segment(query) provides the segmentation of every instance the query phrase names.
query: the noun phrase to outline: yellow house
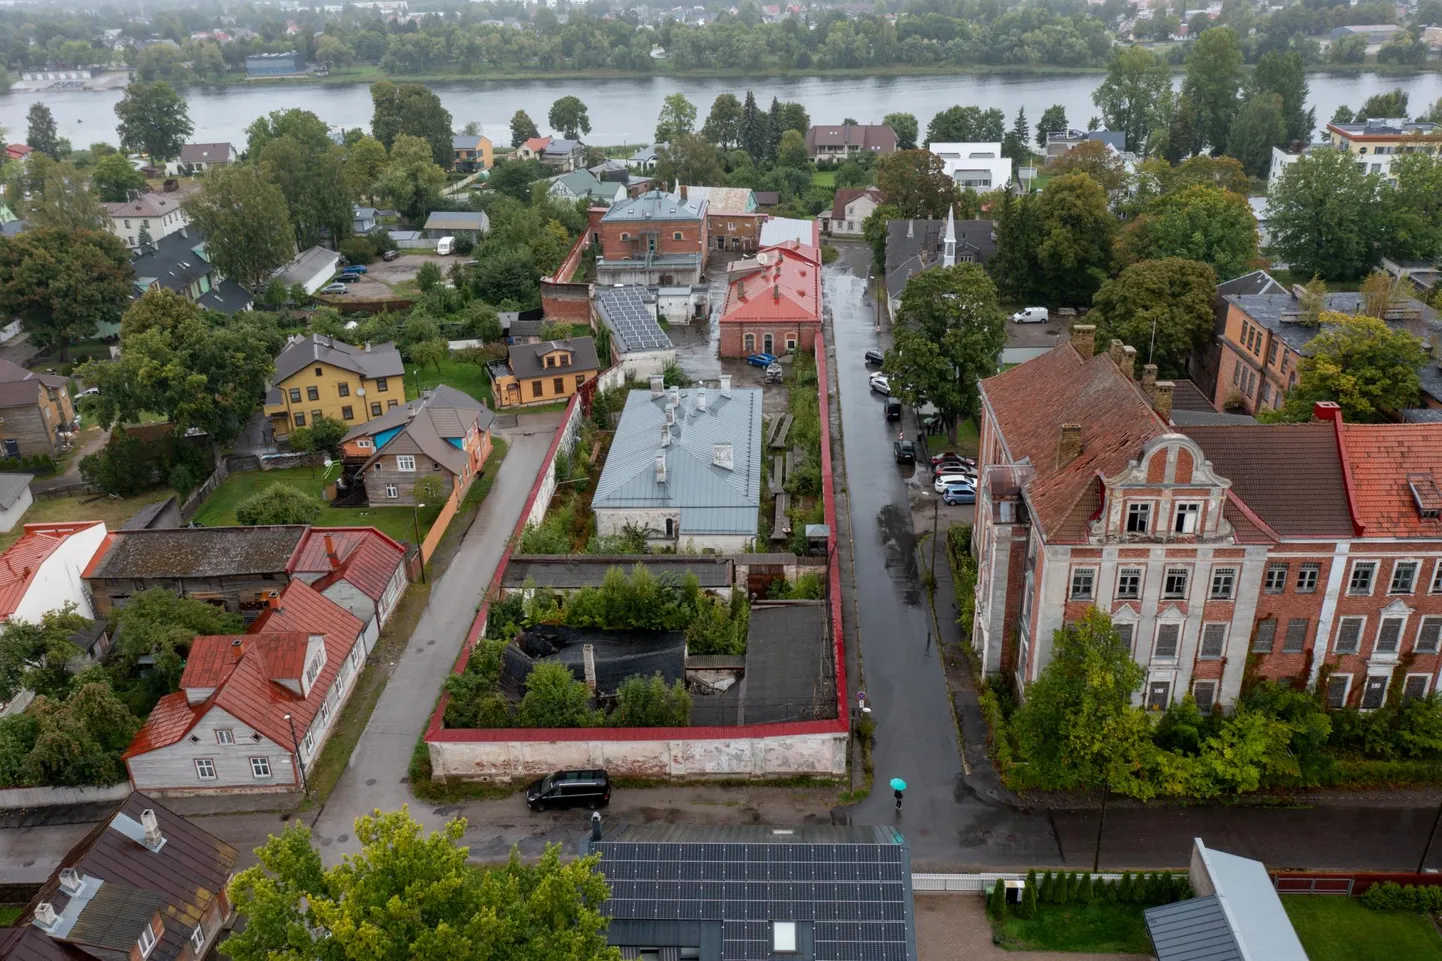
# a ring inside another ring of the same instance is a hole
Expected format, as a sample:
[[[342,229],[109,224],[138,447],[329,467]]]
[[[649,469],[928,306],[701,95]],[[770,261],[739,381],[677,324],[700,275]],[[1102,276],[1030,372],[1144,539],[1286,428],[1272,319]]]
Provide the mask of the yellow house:
[[[493,165],[493,144],[485,135],[454,135],[453,140],[453,169],[459,171],[468,171],[489,170]]]
[[[1392,163],[1398,157],[1413,152],[1435,153],[1442,142],[1442,128],[1431,122],[1377,118],[1358,123],[1327,123],[1326,128],[1332,147],[1351,153],[1364,173],[1376,173],[1395,186],[1396,178],[1392,172]]]
[[[362,424],[405,402],[403,361],[394,343],[354,346],[320,334],[294,335],[276,359],[274,381],[267,393],[264,409],[277,438],[285,438],[294,428],[310,426],[323,415],[352,426]]]
[[[496,406],[500,408],[543,403],[567,399],[598,374],[599,368],[595,343],[592,337],[579,337],[566,340],[513,345],[509,348],[507,365],[495,364],[491,368]]]

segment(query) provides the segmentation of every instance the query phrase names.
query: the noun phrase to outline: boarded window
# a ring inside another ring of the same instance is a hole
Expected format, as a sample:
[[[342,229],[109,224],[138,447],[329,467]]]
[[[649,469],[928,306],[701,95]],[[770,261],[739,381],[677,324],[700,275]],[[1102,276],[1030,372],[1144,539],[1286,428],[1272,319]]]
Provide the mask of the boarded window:
[[[1399,647],[1401,628],[1403,623],[1401,618],[1383,618],[1380,626],[1376,644],[1375,653],[1396,653]]]
[[[1304,649],[1309,620],[1305,618],[1295,618],[1289,620],[1283,646],[1283,653],[1301,653]]]
[[[1335,674],[1328,678],[1327,691],[1327,706],[1331,709],[1340,709],[1346,706],[1346,700],[1350,684],[1350,675],[1339,675]]]
[[[1158,626],[1154,653],[1154,657],[1158,659],[1173,659],[1177,657],[1179,642],[1180,624],[1162,624]]]
[[[1334,648],[1335,653],[1357,653],[1359,649],[1361,631],[1364,623],[1362,618],[1348,617],[1340,620]]]
[[[1272,652],[1277,623],[1276,619],[1269,619],[1258,622],[1251,650],[1255,653],[1268,653]]]
[[[1226,625],[1219,623],[1204,624],[1199,656],[1203,659],[1220,659],[1224,653],[1226,633]]]

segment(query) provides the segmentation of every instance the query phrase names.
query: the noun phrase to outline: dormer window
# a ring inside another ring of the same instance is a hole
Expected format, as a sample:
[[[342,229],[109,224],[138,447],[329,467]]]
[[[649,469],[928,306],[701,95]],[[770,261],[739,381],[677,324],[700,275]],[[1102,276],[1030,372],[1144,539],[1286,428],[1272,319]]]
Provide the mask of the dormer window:
[[[306,667],[306,677],[307,685],[313,684],[324,666],[325,658],[324,649],[322,648]]]
[[[147,921],[146,925],[137,941],[137,945],[142,958],[147,957],[154,948],[157,942],[157,938],[153,930],[152,921]]]

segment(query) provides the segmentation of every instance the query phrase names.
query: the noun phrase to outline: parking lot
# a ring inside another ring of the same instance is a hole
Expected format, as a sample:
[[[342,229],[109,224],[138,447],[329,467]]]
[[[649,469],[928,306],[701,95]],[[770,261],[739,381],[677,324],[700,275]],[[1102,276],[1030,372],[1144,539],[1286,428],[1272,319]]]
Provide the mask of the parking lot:
[[[363,301],[388,299],[396,295],[393,286],[414,280],[423,263],[435,262],[444,275],[448,274],[453,264],[465,262],[469,257],[460,254],[441,256],[433,252],[405,252],[389,263],[378,259],[367,265],[367,271],[363,278],[350,284],[348,293],[324,296],[343,309],[345,300]]]

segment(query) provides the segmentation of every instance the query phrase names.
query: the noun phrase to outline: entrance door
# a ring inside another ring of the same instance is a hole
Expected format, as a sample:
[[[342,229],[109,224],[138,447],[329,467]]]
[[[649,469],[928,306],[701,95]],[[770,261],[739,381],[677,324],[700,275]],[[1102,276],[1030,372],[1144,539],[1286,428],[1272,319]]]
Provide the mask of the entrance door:
[[[763,336],[763,352],[770,354],[774,352],[773,348],[774,341],[772,333],[765,333]]]
[[[1168,709],[1170,705],[1171,682],[1167,681],[1152,681],[1148,687],[1147,710],[1164,711]]]

